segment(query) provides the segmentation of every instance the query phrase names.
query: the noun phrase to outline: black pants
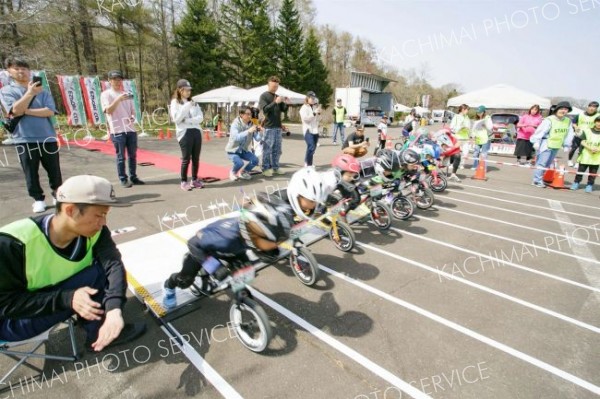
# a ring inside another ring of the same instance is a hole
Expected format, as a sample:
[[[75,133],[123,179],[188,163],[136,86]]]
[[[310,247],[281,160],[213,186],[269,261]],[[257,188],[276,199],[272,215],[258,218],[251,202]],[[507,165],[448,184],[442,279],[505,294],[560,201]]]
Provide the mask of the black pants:
[[[381,150],[385,149],[386,144],[386,140],[379,139],[378,141],[378,145],[374,150],[374,155],[377,155],[377,153],[380,149]]]
[[[36,201],[44,201],[45,197],[44,192],[40,185],[39,172],[40,163],[47,173],[53,198],[57,190],[62,184],[62,178],[59,157],[59,150],[58,143],[54,142],[45,142],[43,143],[26,143],[17,145],[16,149],[25,177],[29,196]]]
[[[593,165],[579,164],[578,168],[578,172],[581,173],[585,172],[589,167],[589,171],[590,175],[588,175],[588,185],[593,185],[595,181],[595,176],[592,175],[596,174],[599,168],[599,165]],[[574,182],[579,183],[583,180],[583,175],[577,174],[575,177]]]
[[[581,142],[581,138],[577,136],[575,136],[572,141],[571,148],[569,152],[568,159],[569,160],[571,160],[573,157],[575,153],[580,147]],[[578,153],[581,153],[581,149],[580,152]]]
[[[192,164],[192,180],[197,180],[199,168],[199,160],[202,143],[201,131],[198,129],[187,129],[184,135],[179,142],[182,154],[181,159],[181,182],[187,182],[187,176],[190,160]]]
[[[458,153],[451,156],[450,159],[450,163],[452,166],[452,172],[450,173],[456,174],[457,171],[460,165],[461,159],[461,154],[459,151]]]

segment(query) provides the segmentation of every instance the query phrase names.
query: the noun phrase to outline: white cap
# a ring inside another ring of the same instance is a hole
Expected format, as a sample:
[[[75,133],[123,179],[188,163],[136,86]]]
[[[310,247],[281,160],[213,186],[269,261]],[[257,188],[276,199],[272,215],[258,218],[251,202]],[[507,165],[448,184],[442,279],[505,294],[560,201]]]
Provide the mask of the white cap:
[[[96,205],[117,206],[123,206],[128,204],[119,203],[116,198],[114,190],[111,183],[107,179],[96,176],[88,175],[79,175],[67,179],[58,189],[56,193],[56,201],[63,203],[71,203]]]

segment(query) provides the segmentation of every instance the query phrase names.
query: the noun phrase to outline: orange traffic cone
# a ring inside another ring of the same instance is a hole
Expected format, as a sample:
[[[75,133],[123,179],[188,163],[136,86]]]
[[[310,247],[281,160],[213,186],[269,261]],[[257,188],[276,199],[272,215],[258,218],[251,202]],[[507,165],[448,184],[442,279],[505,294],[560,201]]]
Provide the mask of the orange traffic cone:
[[[216,136],[219,138],[223,137],[222,136],[222,132],[221,127],[222,123],[220,122],[219,121],[217,125]]]
[[[167,134],[166,139],[172,139],[172,134],[170,130],[171,129],[167,129]]]
[[[564,177],[565,169],[564,165],[561,165],[560,169],[555,174],[553,181],[549,184],[547,185],[555,189],[564,189],[566,188],[564,184]]]
[[[480,156],[478,165],[476,169],[475,173],[471,178],[471,179],[482,180],[486,181],[487,180],[486,173],[486,168],[485,161],[483,157],[484,156]]]
[[[205,129],[204,132],[205,133],[204,138],[205,141],[210,141],[210,133],[209,129]]]
[[[556,159],[551,169],[549,169],[545,172],[543,176],[543,180],[545,183],[549,183],[549,184],[553,182],[555,178],[556,166]]]
[[[159,132],[158,136],[158,140],[164,140],[164,134],[162,129],[160,129]]]

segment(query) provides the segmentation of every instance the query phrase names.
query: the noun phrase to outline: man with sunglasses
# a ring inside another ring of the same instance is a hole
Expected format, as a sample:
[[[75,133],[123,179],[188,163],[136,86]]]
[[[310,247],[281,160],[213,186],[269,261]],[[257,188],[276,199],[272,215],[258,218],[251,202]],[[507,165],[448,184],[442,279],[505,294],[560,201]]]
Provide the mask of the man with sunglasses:
[[[253,140],[260,140],[261,136],[260,132],[261,128],[252,123],[252,109],[245,107],[240,107],[239,115],[232,123],[228,142],[225,150],[229,158],[233,163],[233,167],[229,175],[231,181],[235,181],[239,179],[247,180],[251,179],[250,171],[259,163],[258,159],[250,149]],[[244,161],[248,162],[244,168]]]

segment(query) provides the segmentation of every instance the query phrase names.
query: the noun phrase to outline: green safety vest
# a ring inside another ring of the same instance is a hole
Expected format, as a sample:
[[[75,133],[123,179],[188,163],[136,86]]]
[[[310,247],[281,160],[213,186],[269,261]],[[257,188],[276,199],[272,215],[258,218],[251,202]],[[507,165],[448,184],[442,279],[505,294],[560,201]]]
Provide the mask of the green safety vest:
[[[338,123],[342,123],[344,120],[345,112],[345,107],[337,107],[337,105],[334,109],[335,113],[335,122]]]
[[[488,130],[485,127],[486,122],[484,122],[490,118],[490,116],[485,116],[484,121],[483,123],[482,121],[482,128],[478,129],[479,130],[474,131],[475,141],[476,145],[482,145],[486,144],[489,140],[488,134]]]
[[[580,130],[580,132],[582,132],[586,133],[586,137],[590,132],[591,134],[591,128],[594,127],[594,122],[596,118],[596,117],[600,116],[600,112],[597,112],[597,113],[591,116],[590,116],[585,113],[579,114],[578,119],[578,126]]]
[[[56,252],[45,235],[34,221],[28,218],[17,221],[0,228],[0,232],[11,236],[23,243],[25,246],[25,273],[27,281],[27,290],[34,291],[46,287],[55,285],[67,279],[76,274],[85,268],[91,265],[93,258],[93,253],[92,248],[100,236],[100,232],[96,233],[92,238],[86,240],[87,249],[85,257],[79,261],[73,261],[66,258]]]
[[[548,118],[551,122],[551,126],[548,137],[548,149],[559,149],[563,144],[566,137],[568,133],[571,122],[569,118],[565,116],[561,121],[556,116],[553,115]]]
[[[583,148],[580,153],[577,160],[578,163],[586,165],[600,165],[600,152],[596,153],[593,153],[586,148]],[[586,137],[585,138],[585,143],[594,147],[600,147],[600,133],[594,133],[590,130],[591,131],[585,133]]]
[[[470,121],[469,117],[465,115],[465,117],[459,114],[454,117],[457,118],[461,118],[460,125],[458,129],[455,134],[456,134],[456,137],[460,140],[467,140],[469,139],[469,135]]]

